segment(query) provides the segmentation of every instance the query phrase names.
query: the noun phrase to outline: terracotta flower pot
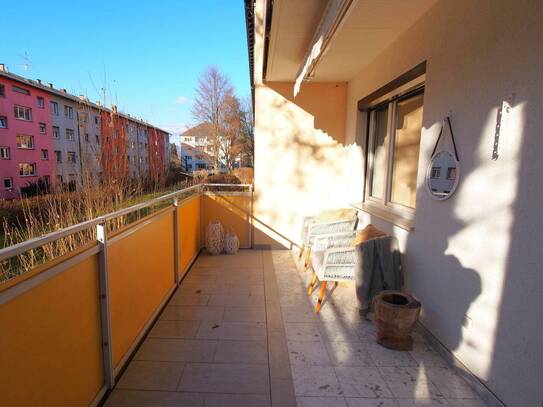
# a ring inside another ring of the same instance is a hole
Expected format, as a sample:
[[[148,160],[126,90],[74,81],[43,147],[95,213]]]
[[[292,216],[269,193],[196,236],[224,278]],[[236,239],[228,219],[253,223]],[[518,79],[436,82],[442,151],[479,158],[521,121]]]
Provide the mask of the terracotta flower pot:
[[[213,255],[218,255],[223,251],[224,245],[224,230],[222,224],[218,221],[214,221],[209,223],[206,232],[206,248],[209,253]]]
[[[378,329],[377,342],[387,348],[397,350],[412,350],[413,346],[413,341],[411,333],[420,313],[421,304],[410,295],[397,291],[388,290],[382,292],[375,296],[373,302],[374,314],[374,322]]]

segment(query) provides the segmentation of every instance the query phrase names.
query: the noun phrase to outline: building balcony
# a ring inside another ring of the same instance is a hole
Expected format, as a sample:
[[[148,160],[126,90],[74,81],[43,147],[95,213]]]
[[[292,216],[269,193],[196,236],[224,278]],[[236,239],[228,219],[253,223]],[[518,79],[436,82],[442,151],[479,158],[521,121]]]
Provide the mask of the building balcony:
[[[304,273],[293,250],[251,250],[253,237],[252,186],[197,186],[146,202],[74,227],[0,251],[2,261],[81,230],[96,228],[96,242],[0,284],[0,366],[0,404],[8,406],[30,405],[109,406],[410,406],[484,406],[478,395],[431,345],[421,327],[416,334],[413,352],[390,351],[376,344],[374,324],[359,316],[353,285],[339,285],[330,292],[319,315],[314,312],[315,295],[305,293],[310,273]],[[217,219],[237,234],[243,248],[237,254],[213,256],[201,252],[206,224]],[[144,208],[155,208],[153,213],[113,232],[106,232],[108,222]]]

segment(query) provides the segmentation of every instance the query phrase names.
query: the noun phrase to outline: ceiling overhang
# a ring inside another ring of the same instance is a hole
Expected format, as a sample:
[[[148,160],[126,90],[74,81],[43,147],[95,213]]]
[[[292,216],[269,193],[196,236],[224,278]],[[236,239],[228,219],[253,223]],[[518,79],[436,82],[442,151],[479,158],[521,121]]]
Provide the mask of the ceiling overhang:
[[[273,12],[269,29],[269,43],[267,59],[266,80],[295,82],[300,77],[300,82],[309,80],[317,82],[343,82],[351,79],[388,47],[421,17],[438,0],[351,0],[330,0],[326,1],[302,0],[274,0],[273,5]]]

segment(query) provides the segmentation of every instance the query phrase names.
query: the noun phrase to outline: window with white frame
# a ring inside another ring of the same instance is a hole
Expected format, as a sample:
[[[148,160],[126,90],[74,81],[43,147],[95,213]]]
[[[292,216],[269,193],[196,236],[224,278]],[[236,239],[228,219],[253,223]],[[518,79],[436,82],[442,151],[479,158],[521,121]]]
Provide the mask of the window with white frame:
[[[19,172],[20,176],[35,176],[36,174],[36,164],[34,163],[19,163]]]
[[[56,150],[54,151],[55,157],[55,159],[57,163],[62,163],[62,152],[58,150]]]
[[[41,122],[39,124],[39,130],[40,134],[46,134],[46,124]]]
[[[10,148],[6,146],[2,147],[0,147],[0,159],[7,160],[11,159],[10,158]]]
[[[32,110],[31,108],[18,105],[14,105],[14,115],[16,119],[20,120],[31,121],[32,119]]]
[[[48,160],[48,150],[46,149],[41,149],[41,159],[44,160]]]
[[[3,181],[4,189],[8,189],[8,190],[13,188],[13,179],[11,177],[7,177],[6,179],[5,177]]]
[[[58,126],[52,126],[53,138],[58,139],[60,138],[60,130]]]
[[[37,106],[40,108],[44,108],[45,106],[45,101],[43,97],[39,96],[37,96]]]
[[[67,154],[67,162],[70,163],[75,164],[76,162],[76,153],[71,151],[68,151]]]
[[[66,128],[65,135],[65,139],[68,140],[73,141],[74,139],[74,130],[69,128]]]
[[[20,134],[16,136],[17,148],[22,149],[33,149],[34,147],[34,136],[28,135],[22,135]]]
[[[0,128],[7,128],[7,117],[5,116],[0,116]]]
[[[391,91],[388,85],[386,93],[377,97],[373,103],[370,102],[365,110],[367,114],[367,166],[365,192],[365,206],[370,212],[374,209],[392,217],[396,216],[408,221],[412,220],[416,204],[419,152],[423,118],[424,94],[424,74],[419,77],[407,81]]]
[[[58,103],[53,101],[50,102],[51,108],[51,110],[53,115],[58,116],[59,114],[59,110]]]
[[[64,114],[66,118],[73,119],[73,108],[69,106],[65,105],[64,106]]]

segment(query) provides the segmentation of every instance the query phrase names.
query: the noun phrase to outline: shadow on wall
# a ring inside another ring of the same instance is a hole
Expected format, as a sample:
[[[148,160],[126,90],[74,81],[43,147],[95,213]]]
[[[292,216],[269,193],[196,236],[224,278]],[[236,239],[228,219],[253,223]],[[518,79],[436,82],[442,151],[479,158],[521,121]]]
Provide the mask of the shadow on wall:
[[[292,243],[299,242],[302,218],[328,208],[348,207],[350,203],[360,200],[361,182],[361,157],[360,146],[354,145],[346,146],[342,144],[345,137],[345,116],[346,84],[305,84],[295,100],[292,96],[293,83],[267,83],[256,88],[256,131],[255,150],[256,160],[255,177],[256,195],[255,215],[263,225],[272,225],[277,233]]]
[[[491,161],[497,106],[489,104],[486,120],[482,120],[471,147],[464,137],[461,161],[462,177],[456,194],[446,202],[436,202],[430,198],[423,182],[417,190],[417,217],[414,231],[408,235],[405,249],[408,254],[408,283],[424,303],[423,321],[455,355],[501,399],[509,405],[533,405],[537,379],[529,380],[523,372],[536,371],[543,361],[541,354],[529,353],[539,347],[535,338],[541,334],[543,305],[539,297],[543,288],[535,270],[526,272],[526,262],[530,263],[530,245],[535,252],[535,242],[543,239],[534,219],[518,215],[524,213],[541,213],[533,208],[528,211],[530,204],[528,179],[537,179],[532,163],[537,162],[534,152],[536,131],[528,133],[524,127],[528,120],[526,103],[518,103],[514,108],[509,128],[502,129],[501,156],[497,161]],[[462,131],[461,121],[469,118],[457,117],[458,128]],[[533,322],[539,320],[539,332],[534,331]]]

